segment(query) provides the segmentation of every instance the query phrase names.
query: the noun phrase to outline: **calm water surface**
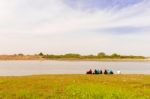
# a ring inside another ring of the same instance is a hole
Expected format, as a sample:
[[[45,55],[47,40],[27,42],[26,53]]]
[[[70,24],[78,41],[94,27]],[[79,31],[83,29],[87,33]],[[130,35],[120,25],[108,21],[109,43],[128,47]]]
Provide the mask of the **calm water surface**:
[[[60,61],[50,60],[48,61],[0,61],[0,76],[14,76],[29,75],[46,74],[85,74],[85,72],[91,68],[92,69],[111,69],[115,72],[118,70],[125,74],[150,74],[150,62],[109,62],[91,61]]]

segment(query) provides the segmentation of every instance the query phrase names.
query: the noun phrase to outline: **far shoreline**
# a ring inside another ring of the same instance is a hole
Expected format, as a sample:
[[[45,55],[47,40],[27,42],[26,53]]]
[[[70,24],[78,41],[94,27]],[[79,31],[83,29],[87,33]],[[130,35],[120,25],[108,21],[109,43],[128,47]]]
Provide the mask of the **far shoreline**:
[[[122,55],[114,53],[111,55],[106,54],[103,52],[101,52],[96,55],[84,55],[71,53],[59,55],[48,54],[44,54],[41,52],[42,53],[31,55],[27,54],[25,55],[21,53],[20,54],[6,55],[7,54],[3,55],[0,55],[0,61],[46,61],[50,60],[61,61],[92,61],[109,62],[148,62],[150,61],[150,57],[141,56],[133,55]]]
[[[148,59],[48,59],[42,58],[28,59],[21,58],[19,59],[12,59],[14,58],[10,59],[11,58],[7,59],[0,59],[0,61],[94,61],[107,62],[150,62],[150,59],[146,58]]]

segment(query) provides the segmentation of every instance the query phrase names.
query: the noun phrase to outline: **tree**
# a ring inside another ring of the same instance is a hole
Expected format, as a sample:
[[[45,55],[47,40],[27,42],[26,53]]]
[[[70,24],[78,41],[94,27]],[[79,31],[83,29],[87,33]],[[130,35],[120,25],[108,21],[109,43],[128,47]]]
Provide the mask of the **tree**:
[[[99,57],[105,57],[107,55],[103,52],[101,52],[96,55]]]
[[[20,53],[19,52],[18,56],[24,56],[24,54]]]
[[[41,51],[39,54],[39,56],[43,56],[44,55]]]
[[[114,53],[110,56],[113,58],[119,58],[121,56],[118,54]]]
[[[67,54],[66,54],[62,57],[67,58],[80,58],[81,55],[79,54],[69,53]]]

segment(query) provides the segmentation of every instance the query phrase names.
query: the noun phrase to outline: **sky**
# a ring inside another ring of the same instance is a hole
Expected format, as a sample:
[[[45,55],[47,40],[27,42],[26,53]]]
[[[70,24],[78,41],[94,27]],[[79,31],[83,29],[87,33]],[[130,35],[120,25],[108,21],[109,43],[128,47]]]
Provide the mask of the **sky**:
[[[150,0],[0,0],[0,54],[11,54],[20,53],[29,54],[33,54],[41,52],[48,54],[62,54],[69,53],[90,54],[95,54],[99,52],[104,52],[109,54],[116,53],[127,55],[139,55],[150,56],[150,4]]]

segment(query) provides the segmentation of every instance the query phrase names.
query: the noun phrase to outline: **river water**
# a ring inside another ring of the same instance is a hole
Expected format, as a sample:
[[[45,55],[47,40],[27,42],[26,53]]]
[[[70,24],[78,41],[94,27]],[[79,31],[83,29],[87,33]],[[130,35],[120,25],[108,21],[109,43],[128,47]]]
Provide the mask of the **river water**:
[[[0,61],[0,76],[14,76],[31,75],[48,74],[85,74],[86,71],[90,69],[107,69],[111,69],[116,73],[117,70],[121,71],[121,73],[126,74],[150,74],[150,62],[111,62],[93,61],[63,61],[49,60],[47,61]]]

